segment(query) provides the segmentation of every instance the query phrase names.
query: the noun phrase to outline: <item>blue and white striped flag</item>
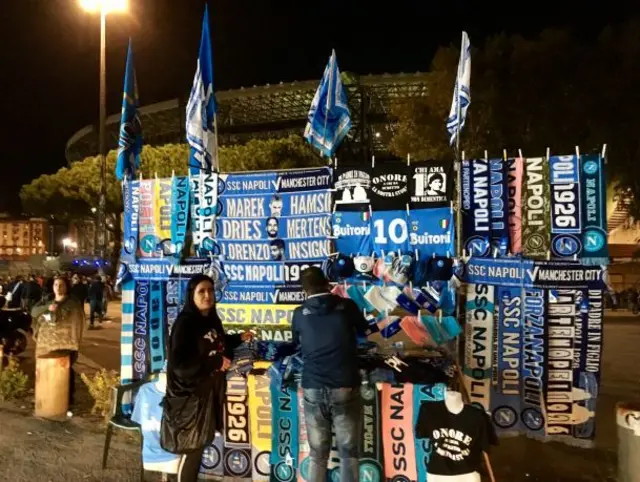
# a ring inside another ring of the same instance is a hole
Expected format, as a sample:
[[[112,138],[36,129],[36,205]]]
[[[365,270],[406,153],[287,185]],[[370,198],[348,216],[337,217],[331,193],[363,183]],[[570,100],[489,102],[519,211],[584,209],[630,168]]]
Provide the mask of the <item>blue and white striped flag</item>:
[[[304,136],[309,143],[319,149],[324,156],[331,157],[351,128],[351,118],[346,94],[340,76],[335,51],[333,50],[322,79],[313,99],[308,115],[308,122],[305,129]]]
[[[451,136],[450,141],[452,146],[458,137],[459,138],[460,133],[465,124],[467,110],[471,101],[470,87],[471,65],[471,61],[470,42],[467,33],[463,31],[462,36],[461,49],[457,74],[450,114],[447,120],[447,129]]]
[[[136,176],[136,171],[140,164],[140,154],[143,146],[142,127],[138,111],[139,104],[139,100],[136,75],[132,47],[132,42],[130,39],[129,44],[126,65],[125,77],[118,151],[116,165],[116,178],[121,181],[126,176],[130,179]]]
[[[191,174],[195,175],[203,171],[210,171],[218,168],[217,155],[217,141],[214,128],[214,118],[217,108],[213,85],[213,67],[211,41],[210,37],[208,8],[205,8],[197,69],[186,111],[186,133],[187,141],[190,146],[190,152],[189,165]]]

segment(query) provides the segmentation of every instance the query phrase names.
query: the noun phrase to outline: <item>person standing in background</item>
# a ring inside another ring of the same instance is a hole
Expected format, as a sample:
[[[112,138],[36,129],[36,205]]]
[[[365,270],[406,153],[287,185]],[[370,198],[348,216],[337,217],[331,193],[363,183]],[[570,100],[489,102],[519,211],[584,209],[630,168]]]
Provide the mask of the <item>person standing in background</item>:
[[[102,278],[98,275],[96,276],[89,286],[88,291],[88,295],[90,310],[90,320],[89,329],[94,329],[95,327],[94,322],[97,314],[100,325],[103,319],[103,304],[105,288]]]

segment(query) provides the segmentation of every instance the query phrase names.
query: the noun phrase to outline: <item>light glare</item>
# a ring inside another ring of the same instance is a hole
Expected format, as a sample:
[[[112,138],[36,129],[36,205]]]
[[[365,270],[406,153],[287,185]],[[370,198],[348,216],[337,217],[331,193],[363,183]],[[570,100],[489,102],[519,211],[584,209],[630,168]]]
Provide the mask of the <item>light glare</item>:
[[[100,12],[104,14],[123,12],[127,11],[128,7],[128,0],[79,0],[81,7],[85,10],[89,12]]]

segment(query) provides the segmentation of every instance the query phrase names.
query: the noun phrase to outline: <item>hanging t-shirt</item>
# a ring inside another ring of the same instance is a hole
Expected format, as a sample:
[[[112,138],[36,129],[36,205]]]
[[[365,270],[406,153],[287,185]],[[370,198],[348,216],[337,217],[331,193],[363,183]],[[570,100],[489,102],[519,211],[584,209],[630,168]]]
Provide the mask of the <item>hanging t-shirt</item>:
[[[451,413],[447,408],[444,402],[429,402],[421,405],[416,426],[416,438],[429,438],[432,443],[433,449],[427,470],[429,474],[448,476],[461,475],[477,472],[482,464],[482,452],[488,452],[490,444],[495,444],[497,439],[489,418],[483,410],[475,406],[465,405],[462,411],[458,414]]]
[[[165,394],[159,390],[156,382],[150,382],[141,386],[135,398],[133,411],[131,420],[137,423],[141,426],[143,441],[142,457],[145,470],[155,471],[167,473],[176,473],[180,456],[164,451],[160,444],[160,429],[163,410],[161,404]]]

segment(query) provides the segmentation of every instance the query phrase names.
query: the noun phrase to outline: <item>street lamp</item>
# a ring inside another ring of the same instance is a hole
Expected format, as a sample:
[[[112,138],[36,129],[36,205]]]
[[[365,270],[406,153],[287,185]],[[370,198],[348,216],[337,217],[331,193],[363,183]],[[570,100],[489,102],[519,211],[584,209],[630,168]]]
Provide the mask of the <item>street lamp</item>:
[[[97,221],[98,226],[98,249],[100,257],[104,258],[106,249],[106,215],[105,211],[106,205],[106,91],[106,18],[108,14],[125,12],[128,7],[128,0],[80,0],[80,6],[86,11],[93,13],[99,13],[101,17],[100,74],[100,100],[99,123],[99,145],[100,167],[100,191]]]

